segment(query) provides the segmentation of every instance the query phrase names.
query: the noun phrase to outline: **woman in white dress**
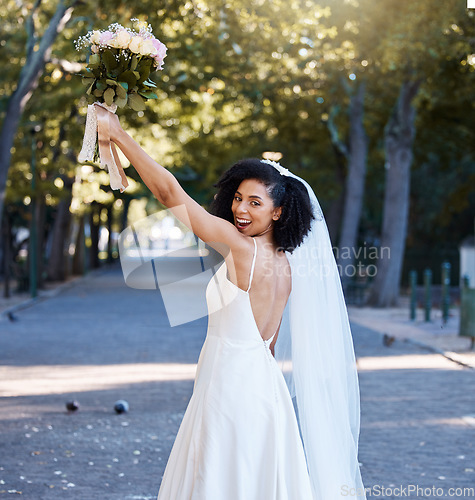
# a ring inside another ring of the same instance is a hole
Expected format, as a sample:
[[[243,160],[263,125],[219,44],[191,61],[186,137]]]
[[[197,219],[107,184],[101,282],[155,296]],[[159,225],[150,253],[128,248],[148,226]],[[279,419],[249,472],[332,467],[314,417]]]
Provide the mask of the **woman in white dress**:
[[[176,214],[199,238],[222,254],[224,261],[209,283],[206,293],[209,315],[207,336],[200,355],[194,389],[168,461],[158,496],[159,500],[333,500],[341,498],[365,499],[357,458],[359,426],[359,396],[353,348],[344,302],[325,223],[314,194],[309,185],[274,162],[252,159],[240,161],[226,172],[217,185],[218,189],[210,213],[188,196],[171,173],[157,163],[122,129],[116,116],[96,106],[100,120],[108,114],[111,139],[124,153],[157,199]]]

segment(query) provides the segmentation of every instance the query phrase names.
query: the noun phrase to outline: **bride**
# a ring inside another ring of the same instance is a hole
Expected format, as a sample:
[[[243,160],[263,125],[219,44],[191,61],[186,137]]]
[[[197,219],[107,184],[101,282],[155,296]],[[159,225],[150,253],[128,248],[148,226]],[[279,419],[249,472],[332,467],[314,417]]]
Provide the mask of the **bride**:
[[[209,283],[206,292],[209,313],[207,334],[198,363],[194,389],[169,458],[158,494],[158,500],[334,500],[342,498],[366,499],[357,456],[360,421],[359,392],[352,339],[340,282],[325,222],[315,195],[308,184],[275,162],[255,159],[242,160],[231,167],[216,184],[218,190],[209,212],[188,196],[171,173],[157,163],[121,128],[118,118],[101,107],[95,106],[99,120],[107,120],[111,139],[124,153],[156,198],[175,213],[201,239],[222,254],[224,261]]]

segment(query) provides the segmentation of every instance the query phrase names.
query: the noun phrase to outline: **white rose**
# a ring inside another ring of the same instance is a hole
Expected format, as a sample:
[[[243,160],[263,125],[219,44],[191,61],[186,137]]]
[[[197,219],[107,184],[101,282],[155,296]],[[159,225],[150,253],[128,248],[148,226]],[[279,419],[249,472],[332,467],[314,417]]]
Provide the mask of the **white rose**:
[[[99,48],[98,45],[92,45],[91,48],[91,52],[93,53],[97,53],[99,52]]]
[[[131,39],[131,37],[130,33],[126,30],[121,30],[116,34],[115,38],[116,48],[119,48],[124,49],[128,47]]]
[[[96,30],[94,30],[91,35],[90,40],[91,43],[94,44],[98,44],[100,40],[100,31]]]
[[[156,51],[156,50],[153,44],[152,40],[149,39],[145,39],[141,45],[140,43],[139,52],[140,54],[144,56],[154,55]]]
[[[139,53],[140,47],[144,40],[141,36],[135,35],[137,36],[132,37],[128,46],[129,50],[134,53],[137,54]]]

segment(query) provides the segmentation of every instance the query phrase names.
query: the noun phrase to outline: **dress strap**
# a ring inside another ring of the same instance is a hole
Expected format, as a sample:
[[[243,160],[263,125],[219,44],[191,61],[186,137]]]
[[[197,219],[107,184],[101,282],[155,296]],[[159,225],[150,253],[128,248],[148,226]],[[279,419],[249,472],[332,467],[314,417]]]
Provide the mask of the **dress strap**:
[[[250,273],[249,284],[248,288],[246,292],[250,292],[249,291],[251,287],[253,276],[255,265],[256,258],[257,252],[257,244],[255,239],[253,238],[254,245],[255,247],[253,259]]]

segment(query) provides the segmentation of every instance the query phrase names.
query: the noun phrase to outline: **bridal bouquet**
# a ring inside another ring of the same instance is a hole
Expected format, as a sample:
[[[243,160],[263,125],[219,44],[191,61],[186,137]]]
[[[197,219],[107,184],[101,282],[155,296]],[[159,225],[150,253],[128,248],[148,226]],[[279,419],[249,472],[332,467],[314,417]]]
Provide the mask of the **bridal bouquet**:
[[[100,105],[114,114],[118,108],[128,107],[136,111],[145,110],[145,102],[149,99],[158,99],[157,95],[154,91],[156,84],[149,78],[152,73],[162,69],[167,47],[153,35],[150,25],[142,23],[138,31],[113,23],[105,30],[93,30],[75,40],[76,49],[89,48],[90,54],[85,71],[81,75],[87,88],[86,93],[89,103],[86,121],[86,128],[82,148],[78,158],[80,162],[94,161],[99,155],[101,164],[106,165],[109,171],[111,188],[123,191],[128,184],[113,144],[108,136],[108,123],[98,122],[94,105]],[[96,143],[100,147],[98,156]]]

